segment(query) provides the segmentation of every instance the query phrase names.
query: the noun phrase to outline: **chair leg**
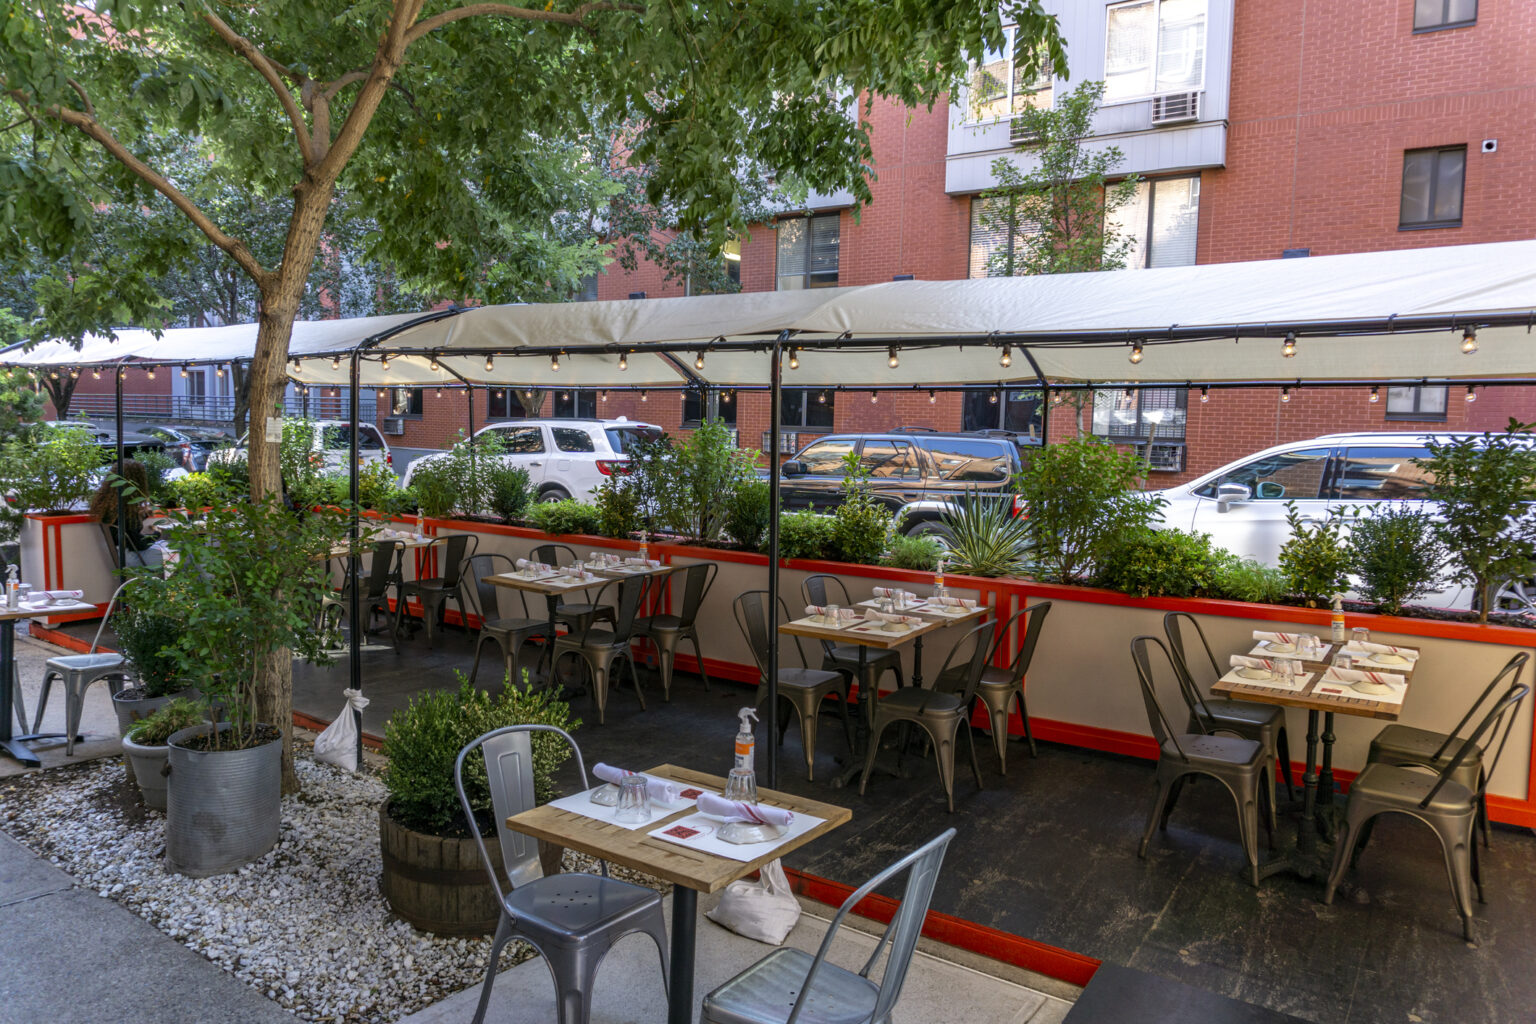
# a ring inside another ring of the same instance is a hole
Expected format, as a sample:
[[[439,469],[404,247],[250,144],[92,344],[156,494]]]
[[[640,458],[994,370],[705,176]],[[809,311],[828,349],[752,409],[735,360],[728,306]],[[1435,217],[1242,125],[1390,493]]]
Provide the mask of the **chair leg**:
[[[1366,821],[1361,829],[1357,845],[1350,862],[1350,869],[1358,867],[1358,862],[1372,836],[1375,823],[1375,816]]]
[[[1170,778],[1163,777],[1160,772],[1158,780],[1158,792],[1151,810],[1138,851],[1138,858],[1145,858],[1150,841],[1159,824],[1166,822],[1165,808],[1175,785],[1180,782],[1182,777]]]
[[[921,718],[918,723],[930,737],[934,743],[937,766],[941,782],[945,792],[949,814],[954,812],[954,751],[958,727],[951,729],[948,736],[939,735],[942,728],[935,728],[937,724]]]
[[[558,1024],[588,1024],[590,1012],[590,999],[593,981],[602,957],[602,951],[586,948],[576,953],[545,958],[555,984]]]
[[[1472,926],[1473,862],[1475,842],[1475,821],[1468,819],[1426,818],[1435,831],[1442,846],[1453,898],[1463,922],[1463,939],[1468,942],[1475,942]]]
[[[35,734],[41,732],[41,727],[54,679],[58,674],[51,670],[46,672],[41,686],[31,732]]]
[[[600,725],[605,724],[605,712],[608,696],[608,687],[609,683],[608,664],[590,660],[584,653],[581,659],[586,665],[592,677],[593,691],[594,698],[597,705]]]
[[[1340,831],[1335,837],[1336,843],[1333,863],[1329,875],[1322,901],[1326,905],[1331,905],[1338,885],[1347,868],[1353,868],[1353,862],[1358,856],[1356,848],[1360,842],[1362,835],[1374,821],[1374,816],[1367,818],[1363,821],[1357,821],[1355,816],[1347,811],[1340,826]]]
[[[1277,753],[1284,779],[1288,800],[1295,800],[1292,765],[1290,755],[1287,730],[1283,724],[1277,729],[1276,744]]]
[[[1177,801],[1189,776],[1180,776],[1171,785],[1159,824],[1159,831],[1167,831],[1168,823]]]
[[[492,634],[482,632],[480,637],[476,645],[474,658],[472,664],[472,668],[468,678],[471,685],[476,681],[479,665],[481,661],[483,649],[487,641],[496,640]]]
[[[675,657],[675,651],[670,644],[657,642],[658,669],[664,692],[664,702],[670,702],[670,689],[672,682]]]
[[[668,990],[669,972],[669,942],[666,930],[665,919],[658,904],[653,915],[648,915],[645,923],[638,928],[656,943],[660,956],[660,966],[664,993],[670,994]]]
[[[710,691],[710,684],[696,630],[691,627],[685,634],[695,648],[696,661],[706,692]]]
[[[476,1012],[471,1024],[483,1024],[496,974],[496,969],[502,950],[512,936],[512,928],[510,920],[503,911],[500,917],[490,953],[486,974]]]
[[[17,721],[18,731],[23,734],[28,732],[27,719],[18,667],[13,664],[13,707]]]
[[[976,751],[973,731],[970,724],[970,718],[968,714],[960,723],[959,727],[966,737],[972,767],[978,790],[984,789],[983,782]]]
[[[65,693],[66,705],[66,756],[72,756],[80,720],[82,715],[84,692],[89,682],[78,686],[66,681]]]
[[[1031,758],[1037,758],[1038,754],[1035,741],[1032,734],[1024,691],[1022,688],[1016,691],[1017,706],[1024,734],[1030,750]]]
[[[866,791],[868,782],[872,774],[881,736],[889,721],[881,721],[877,719],[868,739],[868,747],[864,767],[860,781],[860,796],[864,795]]]
[[[1473,828],[1470,834],[1469,845],[1471,875],[1476,891],[1477,902],[1481,904],[1486,903],[1481,875],[1480,857],[1477,839],[1476,824],[1475,818]]]
[[[808,706],[802,706],[802,702],[796,702],[807,773],[807,781],[813,781],[815,747],[818,728],[817,719],[818,715],[817,700]]]
[[[623,659],[628,670],[630,680],[642,710],[646,710],[646,705],[633,658],[626,647],[619,656]]]
[[[1241,845],[1249,864],[1250,882],[1256,889],[1259,885],[1258,862],[1258,841],[1259,819],[1257,804],[1260,798],[1261,786],[1259,778],[1250,776],[1241,780],[1241,784],[1233,790],[1238,807]]]

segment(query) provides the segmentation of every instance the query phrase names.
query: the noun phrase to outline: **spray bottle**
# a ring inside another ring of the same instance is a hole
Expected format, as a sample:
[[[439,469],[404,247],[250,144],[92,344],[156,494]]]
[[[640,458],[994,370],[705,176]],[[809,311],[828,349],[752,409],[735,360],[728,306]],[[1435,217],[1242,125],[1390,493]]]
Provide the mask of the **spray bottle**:
[[[1346,639],[1346,625],[1343,606],[1344,595],[1340,593],[1334,593],[1331,599],[1333,610],[1331,624],[1331,641],[1336,644],[1343,644]]]
[[[755,723],[758,717],[753,707],[743,707],[738,713],[741,728],[735,738],[734,751],[734,765],[729,775],[724,795],[727,799],[744,801],[753,803],[757,802],[757,795],[755,775]]]
[[[642,530],[639,542],[638,555],[642,563],[645,563],[649,559],[648,535],[646,531]]]
[[[934,578],[934,596],[944,596],[945,592],[945,559],[941,556],[938,561]]]
[[[17,609],[19,602],[19,585],[18,566],[10,563],[7,567],[6,588],[6,608],[11,609]]]

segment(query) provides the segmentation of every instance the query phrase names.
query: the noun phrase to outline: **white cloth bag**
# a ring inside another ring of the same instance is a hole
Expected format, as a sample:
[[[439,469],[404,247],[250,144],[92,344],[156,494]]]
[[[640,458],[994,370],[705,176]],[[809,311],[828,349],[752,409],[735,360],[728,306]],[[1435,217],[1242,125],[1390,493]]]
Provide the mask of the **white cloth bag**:
[[[743,936],[774,945],[781,945],[798,920],[802,910],[791,890],[780,860],[775,859],[762,866],[759,881],[740,880],[730,883],[725,889],[716,907],[705,914],[709,919]]]
[[[331,763],[354,773],[358,767],[358,734],[357,717],[353,712],[360,713],[370,702],[359,690],[345,689],[344,693],[347,703],[335,720],[320,733],[314,744],[314,756],[316,760]]]

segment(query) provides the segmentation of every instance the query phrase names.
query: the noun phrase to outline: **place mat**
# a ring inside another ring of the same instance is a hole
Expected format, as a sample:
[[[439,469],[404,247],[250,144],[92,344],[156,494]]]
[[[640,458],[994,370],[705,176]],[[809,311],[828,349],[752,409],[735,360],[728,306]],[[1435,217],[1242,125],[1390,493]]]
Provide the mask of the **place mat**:
[[[580,586],[590,586],[602,582],[601,578],[583,578],[579,579],[565,576],[557,573],[540,580],[552,587],[570,588]]]
[[[846,628],[845,632],[893,638],[899,638],[923,627],[918,625],[902,623],[900,629],[886,629],[887,623],[862,620],[857,624]]]
[[[1289,683],[1273,677],[1267,680],[1247,678],[1238,674],[1237,670],[1232,670],[1222,676],[1219,682],[1230,685],[1241,685],[1297,693],[1304,692],[1311,683],[1318,676],[1314,673],[1306,673],[1298,675]]]
[[[895,613],[900,614],[908,613],[924,609],[925,602],[920,600],[913,603],[897,607],[893,605]],[[855,606],[877,610],[881,610],[881,603],[883,599],[873,598],[858,602]]]
[[[54,601],[46,605],[36,605],[21,601],[16,609],[5,608],[0,602],[0,611],[13,612],[28,612],[37,617],[42,617],[86,611],[94,612],[98,610],[96,605],[76,600]]]
[[[1298,649],[1290,652],[1279,652],[1269,649],[1264,642],[1259,642],[1246,654],[1251,657],[1273,659],[1279,658],[1293,660],[1316,660],[1311,658],[1303,658]],[[1325,643],[1320,649],[1319,658],[1327,657],[1331,647]]]
[[[651,817],[642,822],[628,823],[619,822],[613,819],[618,807],[601,805],[592,802],[590,795],[602,786],[550,801],[548,805],[565,810],[627,830],[636,830],[643,827],[653,827],[668,816],[694,806],[699,794],[712,791],[694,787],[688,787],[678,783],[681,788],[679,800],[669,803],[651,800]]]
[[[784,830],[783,835],[773,840],[747,845],[728,843],[719,839],[716,833],[724,823],[723,819],[699,811],[647,833],[652,837],[707,853],[742,862],[750,861],[769,853],[823,823],[823,819],[796,811],[792,822]]]
[[[790,622],[788,625],[841,631],[845,631],[848,627],[835,624],[831,622],[820,620],[815,617],[807,616]],[[864,620],[845,620],[851,622],[861,622]]]
[[[1313,692],[1313,696],[1339,697],[1373,702],[1382,704],[1399,705],[1403,703],[1407,687],[1406,682],[1390,682],[1386,684],[1391,691],[1387,693],[1367,693],[1356,689],[1350,682],[1341,680],[1330,669],[1322,678]]]
[[[1402,656],[1402,660],[1395,661],[1389,660],[1378,660],[1377,653],[1348,643],[1341,652],[1348,655],[1357,663],[1370,666],[1370,670],[1405,672],[1411,672],[1416,666],[1416,658],[1408,656]]]
[[[497,574],[500,578],[513,579],[525,582],[542,582],[558,575],[558,571],[551,571],[531,576],[525,575],[520,571],[508,572]]]

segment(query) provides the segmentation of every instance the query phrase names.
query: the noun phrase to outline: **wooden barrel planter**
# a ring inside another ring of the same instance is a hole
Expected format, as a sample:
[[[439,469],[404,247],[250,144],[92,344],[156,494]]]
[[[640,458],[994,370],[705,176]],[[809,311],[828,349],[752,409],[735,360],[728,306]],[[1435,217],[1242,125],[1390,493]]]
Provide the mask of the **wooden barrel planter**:
[[[392,911],[416,928],[440,935],[471,936],[492,934],[500,916],[496,893],[488,881],[475,839],[442,837],[417,832],[400,825],[390,815],[387,800],[379,815],[382,864],[381,890]],[[489,835],[484,842],[504,891],[509,886],[502,866],[499,840]],[[539,849],[547,874],[559,870],[560,849]]]

